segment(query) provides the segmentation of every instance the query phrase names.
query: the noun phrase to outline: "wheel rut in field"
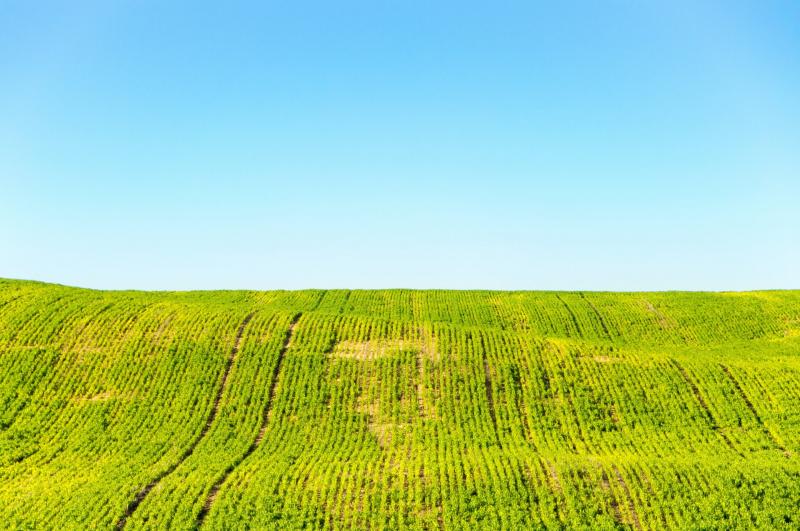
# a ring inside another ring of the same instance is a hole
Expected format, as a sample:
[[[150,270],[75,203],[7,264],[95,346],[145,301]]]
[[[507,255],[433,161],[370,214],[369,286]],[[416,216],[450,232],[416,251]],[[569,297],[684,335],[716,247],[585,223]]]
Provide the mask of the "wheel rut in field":
[[[117,522],[115,527],[123,530],[128,520],[156,485],[166,477],[176,470],[186,459],[190,457],[201,440],[206,436],[216,417],[219,410],[221,400],[227,385],[228,378],[234,361],[238,352],[244,331],[254,314],[252,313],[245,317],[238,329],[235,337],[234,344],[228,357],[222,379],[217,391],[213,405],[205,424],[199,435],[193,440],[191,444],[178,460],[155,478],[137,493],[126,509],[125,513]]]
[[[512,385],[514,389],[515,403],[517,414],[521,422],[522,434],[524,441],[533,449],[535,446],[531,438],[531,432],[528,419],[528,409],[525,400],[524,386],[522,382],[522,376],[517,365],[514,365],[512,369]]]
[[[568,314],[571,322],[575,328],[578,337],[584,337],[583,332],[575,314],[570,306],[558,295],[556,297],[561,303],[564,307]]]
[[[579,294],[581,298],[590,308],[594,314],[598,321],[604,333],[609,340],[613,339],[608,327],[600,312],[591,300],[587,298],[583,292],[580,292]]]
[[[424,362],[422,359],[422,351],[420,350],[415,357],[415,361],[417,376],[416,388],[418,411],[419,418],[425,419],[427,416],[424,398],[424,383],[425,379]]]
[[[545,484],[549,489],[553,497],[555,503],[553,508],[557,523],[565,524],[566,502],[563,493],[563,489],[559,475],[554,463],[546,462],[542,457],[538,458]]]
[[[727,377],[735,387],[738,393],[745,403],[749,410],[753,415],[755,419],[760,425],[766,434],[777,448],[782,451],[787,458],[791,457],[791,454],[764,422],[751,401],[741,386],[739,382],[733,375],[727,366],[720,364],[720,367]]]
[[[638,530],[642,530],[642,527],[636,507],[634,503],[634,499],[628,486],[624,478],[619,469],[615,466],[612,467],[619,484],[623,490],[627,500],[629,513],[632,520],[633,527]]]
[[[302,314],[298,313],[293,318],[288,328],[274,368],[267,401],[262,416],[261,426],[256,437],[246,451],[237,462],[228,467],[218,481],[213,485],[208,494],[202,508],[197,517],[196,524],[196,528],[202,526],[208,513],[213,505],[221,488],[235,468],[251,455],[258,447],[261,443],[268,427],[271,412],[275,397],[278,380],[286,352],[291,346],[296,325]]]
[[[485,382],[485,389],[489,412],[495,436],[498,446],[502,449],[503,446],[499,434],[495,408],[493,388],[492,383],[491,372],[486,351],[486,346],[483,337],[479,337],[481,341],[482,357]]]
[[[4,302],[0,303],[0,310],[4,309],[3,308],[12,304],[17,300],[23,297],[23,295],[18,295],[11,298],[4,301]]]
[[[730,439],[725,433],[721,431],[719,424],[714,416],[696,384],[683,366],[677,361],[672,358],[671,363],[679,372],[684,380],[690,387],[697,401],[703,410],[713,430],[717,432],[729,448],[741,457],[745,457],[734,445]]]
[[[606,496],[608,496],[612,516],[615,521],[624,525],[624,520],[623,515],[620,509],[620,503],[612,489],[608,475],[606,471],[602,469],[601,476],[601,487]]]

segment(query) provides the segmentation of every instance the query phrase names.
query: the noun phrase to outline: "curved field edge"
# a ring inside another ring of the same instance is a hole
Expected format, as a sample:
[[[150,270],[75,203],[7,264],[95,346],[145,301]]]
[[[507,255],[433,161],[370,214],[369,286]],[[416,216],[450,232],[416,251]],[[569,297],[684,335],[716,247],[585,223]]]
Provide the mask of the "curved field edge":
[[[688,293],[501,292],[381,290],[171,292],[97,291],[24,281],[0,280],[0,519],[10,527],[113,528],[142,489],[153,485],[126,522],[126,528],[256,528],[496,528],[627,527],[640,529],[706,527],[796,528],[800,493],[800,292]]]

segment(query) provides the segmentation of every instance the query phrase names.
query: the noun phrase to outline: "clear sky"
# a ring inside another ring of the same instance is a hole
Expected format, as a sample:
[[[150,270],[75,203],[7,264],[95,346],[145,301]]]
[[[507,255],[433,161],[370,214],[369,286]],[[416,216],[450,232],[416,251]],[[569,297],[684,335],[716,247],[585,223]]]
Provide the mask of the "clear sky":
[[[0,277],[36,279],[97,288],[188,289],[241,288],[449,288],[619,290],[800,288],[800,3],[793,1],[432,2],[415,0],[346,2],[4,2],[0,16]]]

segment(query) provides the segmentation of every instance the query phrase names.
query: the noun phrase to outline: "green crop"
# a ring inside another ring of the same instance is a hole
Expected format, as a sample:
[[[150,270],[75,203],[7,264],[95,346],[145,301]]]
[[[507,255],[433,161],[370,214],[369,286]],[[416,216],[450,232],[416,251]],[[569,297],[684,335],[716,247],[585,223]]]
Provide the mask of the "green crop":
[[[425,291],[104,292],[22,281],[0,280],[0,520],[3,528],[350,529],[751,529],[798,529],[800,517],[800,292],[696,293],[629,293]]]

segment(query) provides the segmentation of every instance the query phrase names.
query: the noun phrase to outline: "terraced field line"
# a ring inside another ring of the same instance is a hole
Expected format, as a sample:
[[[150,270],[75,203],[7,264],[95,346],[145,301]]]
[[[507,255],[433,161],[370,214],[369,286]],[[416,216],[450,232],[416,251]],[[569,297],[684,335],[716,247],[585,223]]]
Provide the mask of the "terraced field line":
[[[791,457],[791,453],[787,449],[772,432],[764,422],[756,410],[753,404],[742,388],[738,380],[732,374],[727,366],[721,364],[719,365],[728,378],[732,383],[754,417],[777,448],[782,451],[787,458]]]
[[[221,488],[234,469],[255,451],[262,441],[266,432],[275,397],[277,384],[284,358],[287,351],[291,346],[296,325],[303,313],[297,313],[293,318],[287,330],[283,344],[279,352],[278,359],[273,370],[273,375],[269,391],[268,399],[263,412],[261,425],[258,434],[250,446],[238,461],[227,469],[219,480],[213,485],[208,494],[204,503],[203,507],[197,516],[196,527],[201,527]]]
[[[727,445],[730,448],[741,457],[745,456],[739,451],[738,451],[726,434],[722,432],[719,425],[699,389],[686,370],[678,361],[672,359],[671,362],[673,366],[677,368],[684,380],[690,387],[697,401],[703,409],[706,416],[710,423],[713,430],[717,432]]]
[[[227,381],[234,361],[237,354],[244,331],[254,314],[250,312],[241,323],[237,331],[233,347],[227,360],[222,379],[217,391],[212,409],[201,432],[182,455],[181,458],[156,477],[151,482],[138,492],[126,509],[125,514],[116,522],[116,528],[121,529],[125,527],[128,519],[157,484],[167,476],[176,470],[179,465],[191,455],[199,443],[207,434],[216,417],[219,410],[221,399],[227,386]]]

